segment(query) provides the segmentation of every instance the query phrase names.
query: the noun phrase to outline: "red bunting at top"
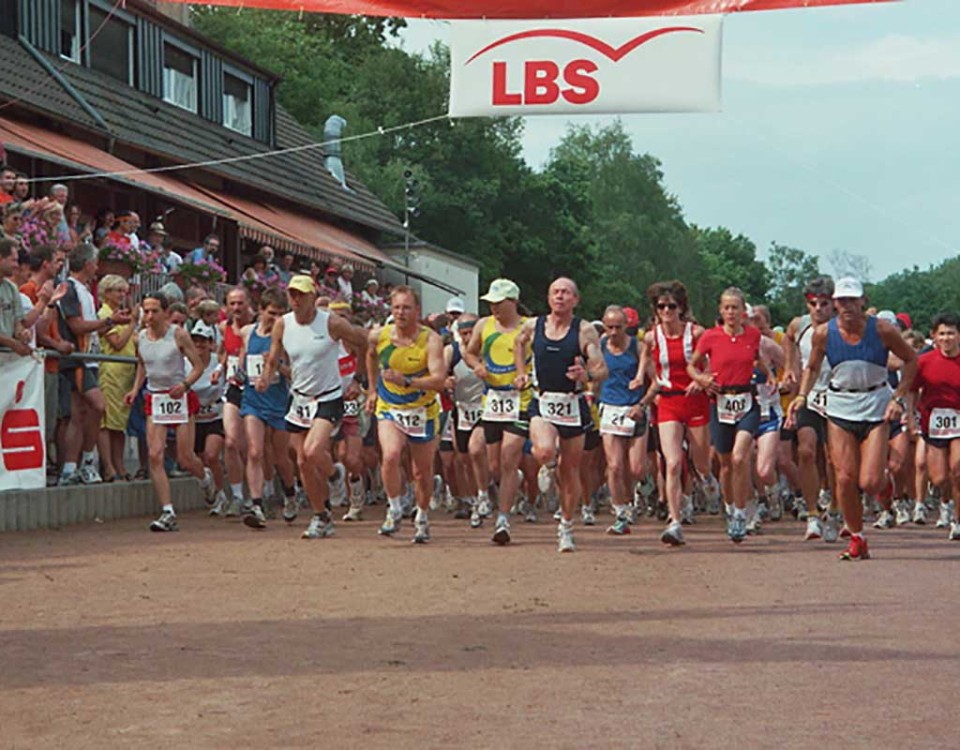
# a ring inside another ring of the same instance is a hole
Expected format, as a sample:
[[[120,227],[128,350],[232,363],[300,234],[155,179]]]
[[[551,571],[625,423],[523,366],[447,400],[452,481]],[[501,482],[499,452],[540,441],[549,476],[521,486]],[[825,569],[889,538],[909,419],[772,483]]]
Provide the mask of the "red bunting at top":
[[[285,0],[168,0],[172,2],[239,7],[254,7],[288,11],[414,18],[477,19],[536,19],[587,18],[719,14],[738,12],[888,2],[893,0]]]

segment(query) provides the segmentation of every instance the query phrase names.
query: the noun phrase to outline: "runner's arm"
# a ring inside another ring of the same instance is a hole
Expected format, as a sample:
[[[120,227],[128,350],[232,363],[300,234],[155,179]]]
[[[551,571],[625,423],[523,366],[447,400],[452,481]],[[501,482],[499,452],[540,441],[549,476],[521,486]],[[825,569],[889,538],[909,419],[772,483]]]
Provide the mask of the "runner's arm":
[[[381,329],[375,326],[369,333],[365,358],[368,382],[368,395],[366,403],[366,407],[368,414],[373,414],[376,405],[377,397],[377,388],[379,377],[379,362],[376,349]]]
[[[145,369],[138,352],[137,359],[137,365],[134,383],[132,388],[124,397],[124,403],[129,406],[133,404],[145,381]]]
[[[190,336],[184,328],[176,327],[174,333],[176,342],[180,351],[190,363],[193,368],[182,383],[176,385],[169,390],[171,398],[180,398],[202,377],[204,369],[200,356],[196,349]]]
[[[796,334],[799,323],[799,318],[794,318],[788,326],[783,339],[783,348],[785,357],[783,382],[788,385],[793,385],[800,382],[801,377],[800,368],[800,359],[798,345],[796,339]]]
[[[515,338],[514,345],[515,378],[514,383],[519,390],[526,388],[529,383],[529,376],[526,363],[527,359],[526,354],[531,342],[536,323],[536,317],[526,320]]]
[[[599,335],[593,325],[582,320],[579,334],[581,350],[586,358],[585,374],[587,383],[602,383],[609,375],[605,360],[601,351]]]
[[[800,408],[806,405],[808,395],[819,376],[820,371],[826,352],[827,330],[827,323],[816,326],[811,341],[811,352],[807,365],[803,370],[799,389],[797,394],[788,406],[785,424],[787,428],[793,428],[796,414]]]
[[[462,356],[466,364],[474,371],[476,375],[482,379],[486,377],[487,373],[480,357],[482,344],[481,337],[477,332],[482,331],[487,319],[488,318],[480,318],[474,325],[475,334],[471,337],[467,347],[461,349]]]
[[[903,408],[904,399],[910,391],[917,369],[917,356],[915,350],[905,341],[898,328],[885,321],[877,320],[877,327],[878,335],[891,353],[901,360],[902,364],[900,368],[900,381],[893,395],[893,401],[899,408]]]
[[[430,331],[427,342],[427,357],[428,375],[410,378],[407,383],[407,387],[424,390],[442,391],[446,380],[446,370],[444,363],[442,338],[436,332]]]
[[[284,322],[282,317],[278,317],[275,322],[271,332],[271,344],[270,349],[265,359],[264,370],[261,377],[269,384],[275,375],[280,371],[281,365],[281,360],[285,352],[283,351],[282,341],[284,330]],[[245,339],[242,353],[245,353]]]

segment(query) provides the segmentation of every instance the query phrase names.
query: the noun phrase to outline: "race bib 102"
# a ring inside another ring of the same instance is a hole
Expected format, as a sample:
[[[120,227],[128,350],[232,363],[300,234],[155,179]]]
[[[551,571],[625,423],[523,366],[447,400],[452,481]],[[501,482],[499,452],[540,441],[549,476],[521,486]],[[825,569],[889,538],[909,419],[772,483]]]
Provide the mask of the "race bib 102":
[[[168,393],[152,393],[151,398],[151,405],[152,419],[155,424],[166,424],[171,425],[187,423],[189,418],[186,393],[178,399],[171,398]]]

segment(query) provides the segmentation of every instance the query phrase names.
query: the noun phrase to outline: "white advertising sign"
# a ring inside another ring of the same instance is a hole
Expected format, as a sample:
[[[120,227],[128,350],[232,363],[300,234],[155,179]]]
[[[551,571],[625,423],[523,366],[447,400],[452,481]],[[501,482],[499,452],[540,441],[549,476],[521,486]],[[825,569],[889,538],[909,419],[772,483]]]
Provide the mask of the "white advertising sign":
[[[722,16],[701,15],[692,17],[555,20],[456,21],[452,23],[450,115],[455,117],[505,115],[717,111],[720,107]]]
[[[22,357],[14,354],[0,353],[0,370],[5,388],[0,388],[0,490],[45,488],[46,484],[45,468],[46,464],[44,428],[44,374],[43,361],[30,356]]]

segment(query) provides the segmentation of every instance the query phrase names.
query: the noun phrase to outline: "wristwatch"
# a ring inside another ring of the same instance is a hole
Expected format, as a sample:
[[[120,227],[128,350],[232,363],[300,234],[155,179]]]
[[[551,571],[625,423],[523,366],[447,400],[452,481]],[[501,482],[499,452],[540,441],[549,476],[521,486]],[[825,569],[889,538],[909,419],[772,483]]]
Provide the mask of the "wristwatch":
[[[896,397],[892,400],[899,405],[901,409],[905,409],[906,407],[906,403],[904,398],[902,397]]]
[[[408,388],[412,387],[412,383],[413,379],[412,377],[408,375],[404,375],[403,382],[404,382],[404,386]]]

